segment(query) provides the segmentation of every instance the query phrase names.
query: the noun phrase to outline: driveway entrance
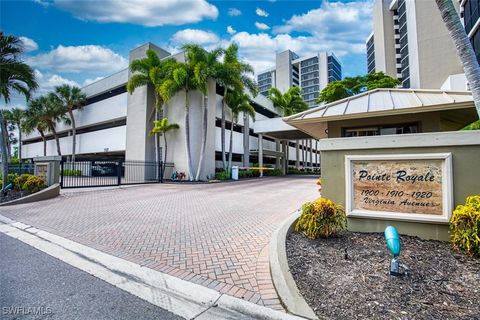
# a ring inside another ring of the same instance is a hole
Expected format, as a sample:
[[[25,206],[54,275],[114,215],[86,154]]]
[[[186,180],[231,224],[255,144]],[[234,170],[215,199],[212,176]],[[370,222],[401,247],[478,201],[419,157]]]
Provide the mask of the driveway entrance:
[[[304,203],[318,196],[314,178],[298,177],[274,177],[228,183],[200,184],[169,183],[137,186],[107,190],[65,193],[56,198],[35,203],[0,208],[0,214],[142,265],[216,290],[240,298],[276,309],[282,308],[274,290],[269,271],[268,246],[271,235],[281,222]]]

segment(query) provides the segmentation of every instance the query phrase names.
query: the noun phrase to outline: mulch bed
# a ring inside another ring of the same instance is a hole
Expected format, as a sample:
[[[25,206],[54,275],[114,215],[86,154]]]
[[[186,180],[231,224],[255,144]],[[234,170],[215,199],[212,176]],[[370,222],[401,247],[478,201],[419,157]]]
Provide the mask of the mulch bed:
[[[337,238],[309,240],[303,234],[295,233],[290,234],[287,239],[287,256],[291,272],[302,295],[320,319],[480,319],[480,260],[452,251],[448,242],[422,240],[416,237],[401,236],[402,250],[400,256],[400,262],[409,268],[407,275],[400,277],[389,276],[389,271],[391,255],[386,246],[383,234],[378,233],[370,234],[346,232]]]
[[[29,195],[29,193],[24,191],[17,191],[11,190],[4,194],[2,193],[4,192],[0,192],[0,203],[11,201],[25,196]]]

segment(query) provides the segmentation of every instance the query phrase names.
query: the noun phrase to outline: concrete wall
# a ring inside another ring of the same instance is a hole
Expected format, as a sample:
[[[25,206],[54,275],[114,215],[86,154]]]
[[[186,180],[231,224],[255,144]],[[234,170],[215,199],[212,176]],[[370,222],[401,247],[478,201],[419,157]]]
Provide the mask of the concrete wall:
[[[409,51],[411,67],[411,74],[415,75],[415,70],[418,75],[411,78],[411,87],[428,89],[431,88],[440,88],[449,75],[461,73],[464,71],[450,35],[443,22],[435,1],[415,1],[410,4],[415,7],[415,14],[407,12],[408,19],[415,19],[408,27],[416,25],[416,49],[414,46],[410,47],[410,30],[408,30],[409,36]],[[455,6],[459,11],[459,1],[453,1]]]
[[[277,54],[276,57],[276,76],[274,86],[278,89],[283,93],[287,91],[292,85],[292,79],[291,53],[289,49],[285,51]]]
[[[394,28],[393,19],[393,12],[389,10],[389,5],[392,0],[376,0],[373,9],[373,23],[375,59],[375,71],[382,71],[395,78],[397,77],[395,50]]]
[[[346,202],[345,169],[345,155],[405,154],[416,153],[442,153],[451,152],[453,156],[453,202],[455,206],[465,202],[466,197],[480,192],[480,156],[480,134],[476,132],[450,132],[444,133],[414,134],[394,136],[382,136],[363,138],[351,138],[329,139],[320,142],[322,162],[321,166],[322,172],[322,196],[330,199],[339,204],[345,206]],[[423,238],[432,239],[448,240],[448,225],[442,224],[397,221],[377,219],[355,218],[348,218],[348,229],[352,231],[369,232],[382,232],[387,225],[392,225],[397,227],[400,233],[418,236]]]

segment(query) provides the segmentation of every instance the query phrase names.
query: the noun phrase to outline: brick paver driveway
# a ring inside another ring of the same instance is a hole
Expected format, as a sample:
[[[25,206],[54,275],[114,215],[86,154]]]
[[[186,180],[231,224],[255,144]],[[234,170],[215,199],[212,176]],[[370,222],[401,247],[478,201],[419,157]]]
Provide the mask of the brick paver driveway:
[[[314,179],[302,177],[276,177],[230,183],[204,184],[168,184],[148,185],[126,188],[85,192],[65,193],[57,198],[36,203],[0,208],[1,214],[156,270],[212,288],[218,291],[277,309],[282,309],[270,278],[268,262],[268,245],[271,235],[281,222],[305,202],[314,199],[318,194]]]

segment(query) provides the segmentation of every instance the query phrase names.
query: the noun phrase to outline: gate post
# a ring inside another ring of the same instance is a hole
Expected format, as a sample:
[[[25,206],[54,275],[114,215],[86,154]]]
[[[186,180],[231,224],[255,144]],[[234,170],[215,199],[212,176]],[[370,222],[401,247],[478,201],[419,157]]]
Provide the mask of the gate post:
[[[122,162],[121,160],[117,162],[117,185],[121,185],[121,172],[122,166]]]
[[[60,162],[60,187],[63,188],[64,182],[64,162],[62,159]]]

